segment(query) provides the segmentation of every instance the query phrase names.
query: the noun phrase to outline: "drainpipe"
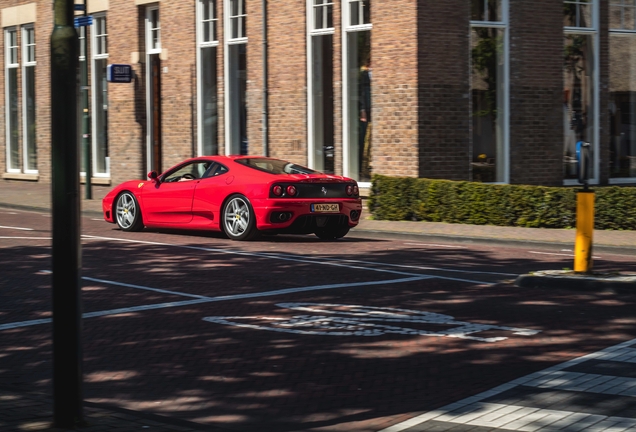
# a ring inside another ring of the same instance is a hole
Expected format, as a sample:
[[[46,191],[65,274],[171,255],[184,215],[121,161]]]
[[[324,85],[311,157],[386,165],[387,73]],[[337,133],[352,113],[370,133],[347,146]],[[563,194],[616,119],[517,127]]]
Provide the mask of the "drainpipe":
[[[263,70],[263,102],[262,113],[263,135],[263,156],[269,156],[268,129],[268,62],[267,29],[268,20],[267,15],[267,0],[262,0],[262,14],[263,18],[262,31],[263,48],[262,52]]]

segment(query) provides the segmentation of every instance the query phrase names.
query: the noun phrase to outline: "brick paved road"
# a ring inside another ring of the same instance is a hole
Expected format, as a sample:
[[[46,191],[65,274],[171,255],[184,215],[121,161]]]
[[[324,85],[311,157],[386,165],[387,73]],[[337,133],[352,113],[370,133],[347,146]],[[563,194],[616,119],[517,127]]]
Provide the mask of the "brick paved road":
[[[630,390],[636,386],[630,367],[636,328],[633,295],[555,290],[522,290],[510,284],[516,274],[534,269],[562,268],[571,258],[536,253],[559,252],[500,249],[493,246],[428,245],[412,241],[349,239],[336,243],[320,242],[312,237],[275,237],[248,243],[233,243],[212,234],[149,232],[129,234],[114,230],[112,225],[85,219],[83,228],[84,370],[86,400],[93,410],[107,410],[140,419],[160,431],[159,423],[192,430],[294,431],[462,430],[537,430],[552,423],[573,431],[576,422],[629,428],[636,417],[636,401]],[[0,388],[50,394],[51,379],[50,302],[50,220],[40,214],[1,211],[0,227]],[[605,256],[596,261],[600,267],[636,270],[633,257]],[[50,416],[36,403],[35,420]]]

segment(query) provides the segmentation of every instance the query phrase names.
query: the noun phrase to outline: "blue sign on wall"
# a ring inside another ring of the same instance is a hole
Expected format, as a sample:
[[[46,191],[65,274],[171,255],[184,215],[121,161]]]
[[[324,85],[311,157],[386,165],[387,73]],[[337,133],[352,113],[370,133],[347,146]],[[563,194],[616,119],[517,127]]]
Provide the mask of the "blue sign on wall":
[[[74,28],[90,26],[93,24],[93,17],[90,15],[86,16],[82,16],[76,17],[74,19]]]
[[[132,69],[131,65],[121,64],[112,64],[107,66],[107,81],[115,83],[130,83],[132,80]]]

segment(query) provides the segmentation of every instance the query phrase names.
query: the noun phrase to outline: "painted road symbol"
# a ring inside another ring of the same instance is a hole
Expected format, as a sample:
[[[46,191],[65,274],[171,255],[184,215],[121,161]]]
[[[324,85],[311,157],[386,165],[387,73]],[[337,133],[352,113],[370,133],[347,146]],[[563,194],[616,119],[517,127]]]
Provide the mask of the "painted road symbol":
[[[529,336],[537,334],[538,330],[457,321],[452,316],[422,311],[403,309],[354,305],[310,303],[278,303],[278,307],[299,311],[312,313],[312,315],[297,315],[289,318],[258,316],[215,316],[203,318],[206,321],[221,324],[261,330],[310,335],[343,336],[378,336],[386,334],[395,334],[461,338],[487,342],[495,342],[507,339],[507,337],[484,337],[470,336],[473,334],[486,331],[506,331],[516,335]]]

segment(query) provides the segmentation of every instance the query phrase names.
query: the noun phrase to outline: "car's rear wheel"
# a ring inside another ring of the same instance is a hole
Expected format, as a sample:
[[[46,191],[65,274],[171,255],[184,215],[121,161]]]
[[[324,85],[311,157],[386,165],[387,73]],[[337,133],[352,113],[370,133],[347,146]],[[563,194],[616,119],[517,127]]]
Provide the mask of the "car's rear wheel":
[[[115,212],[117,225],[124,231],[140,231],[144,227],[140,208],[138,202],[132,193],[126,191],[119,195],[116,200]]]
[[[328,228],[320,229],[315,232],[315,235],[319,238],[323,240],[333,240],[341,238],[347,235],[350,229],[349,227],[339,227],[335,228]]]
[[[230,197],[223,208],[222,216],[224,232],[231,240],[248,240],[254,237],[258,232],[255,222],[255,216],[254,211],[249,201],[245,196],[236,194]]]

